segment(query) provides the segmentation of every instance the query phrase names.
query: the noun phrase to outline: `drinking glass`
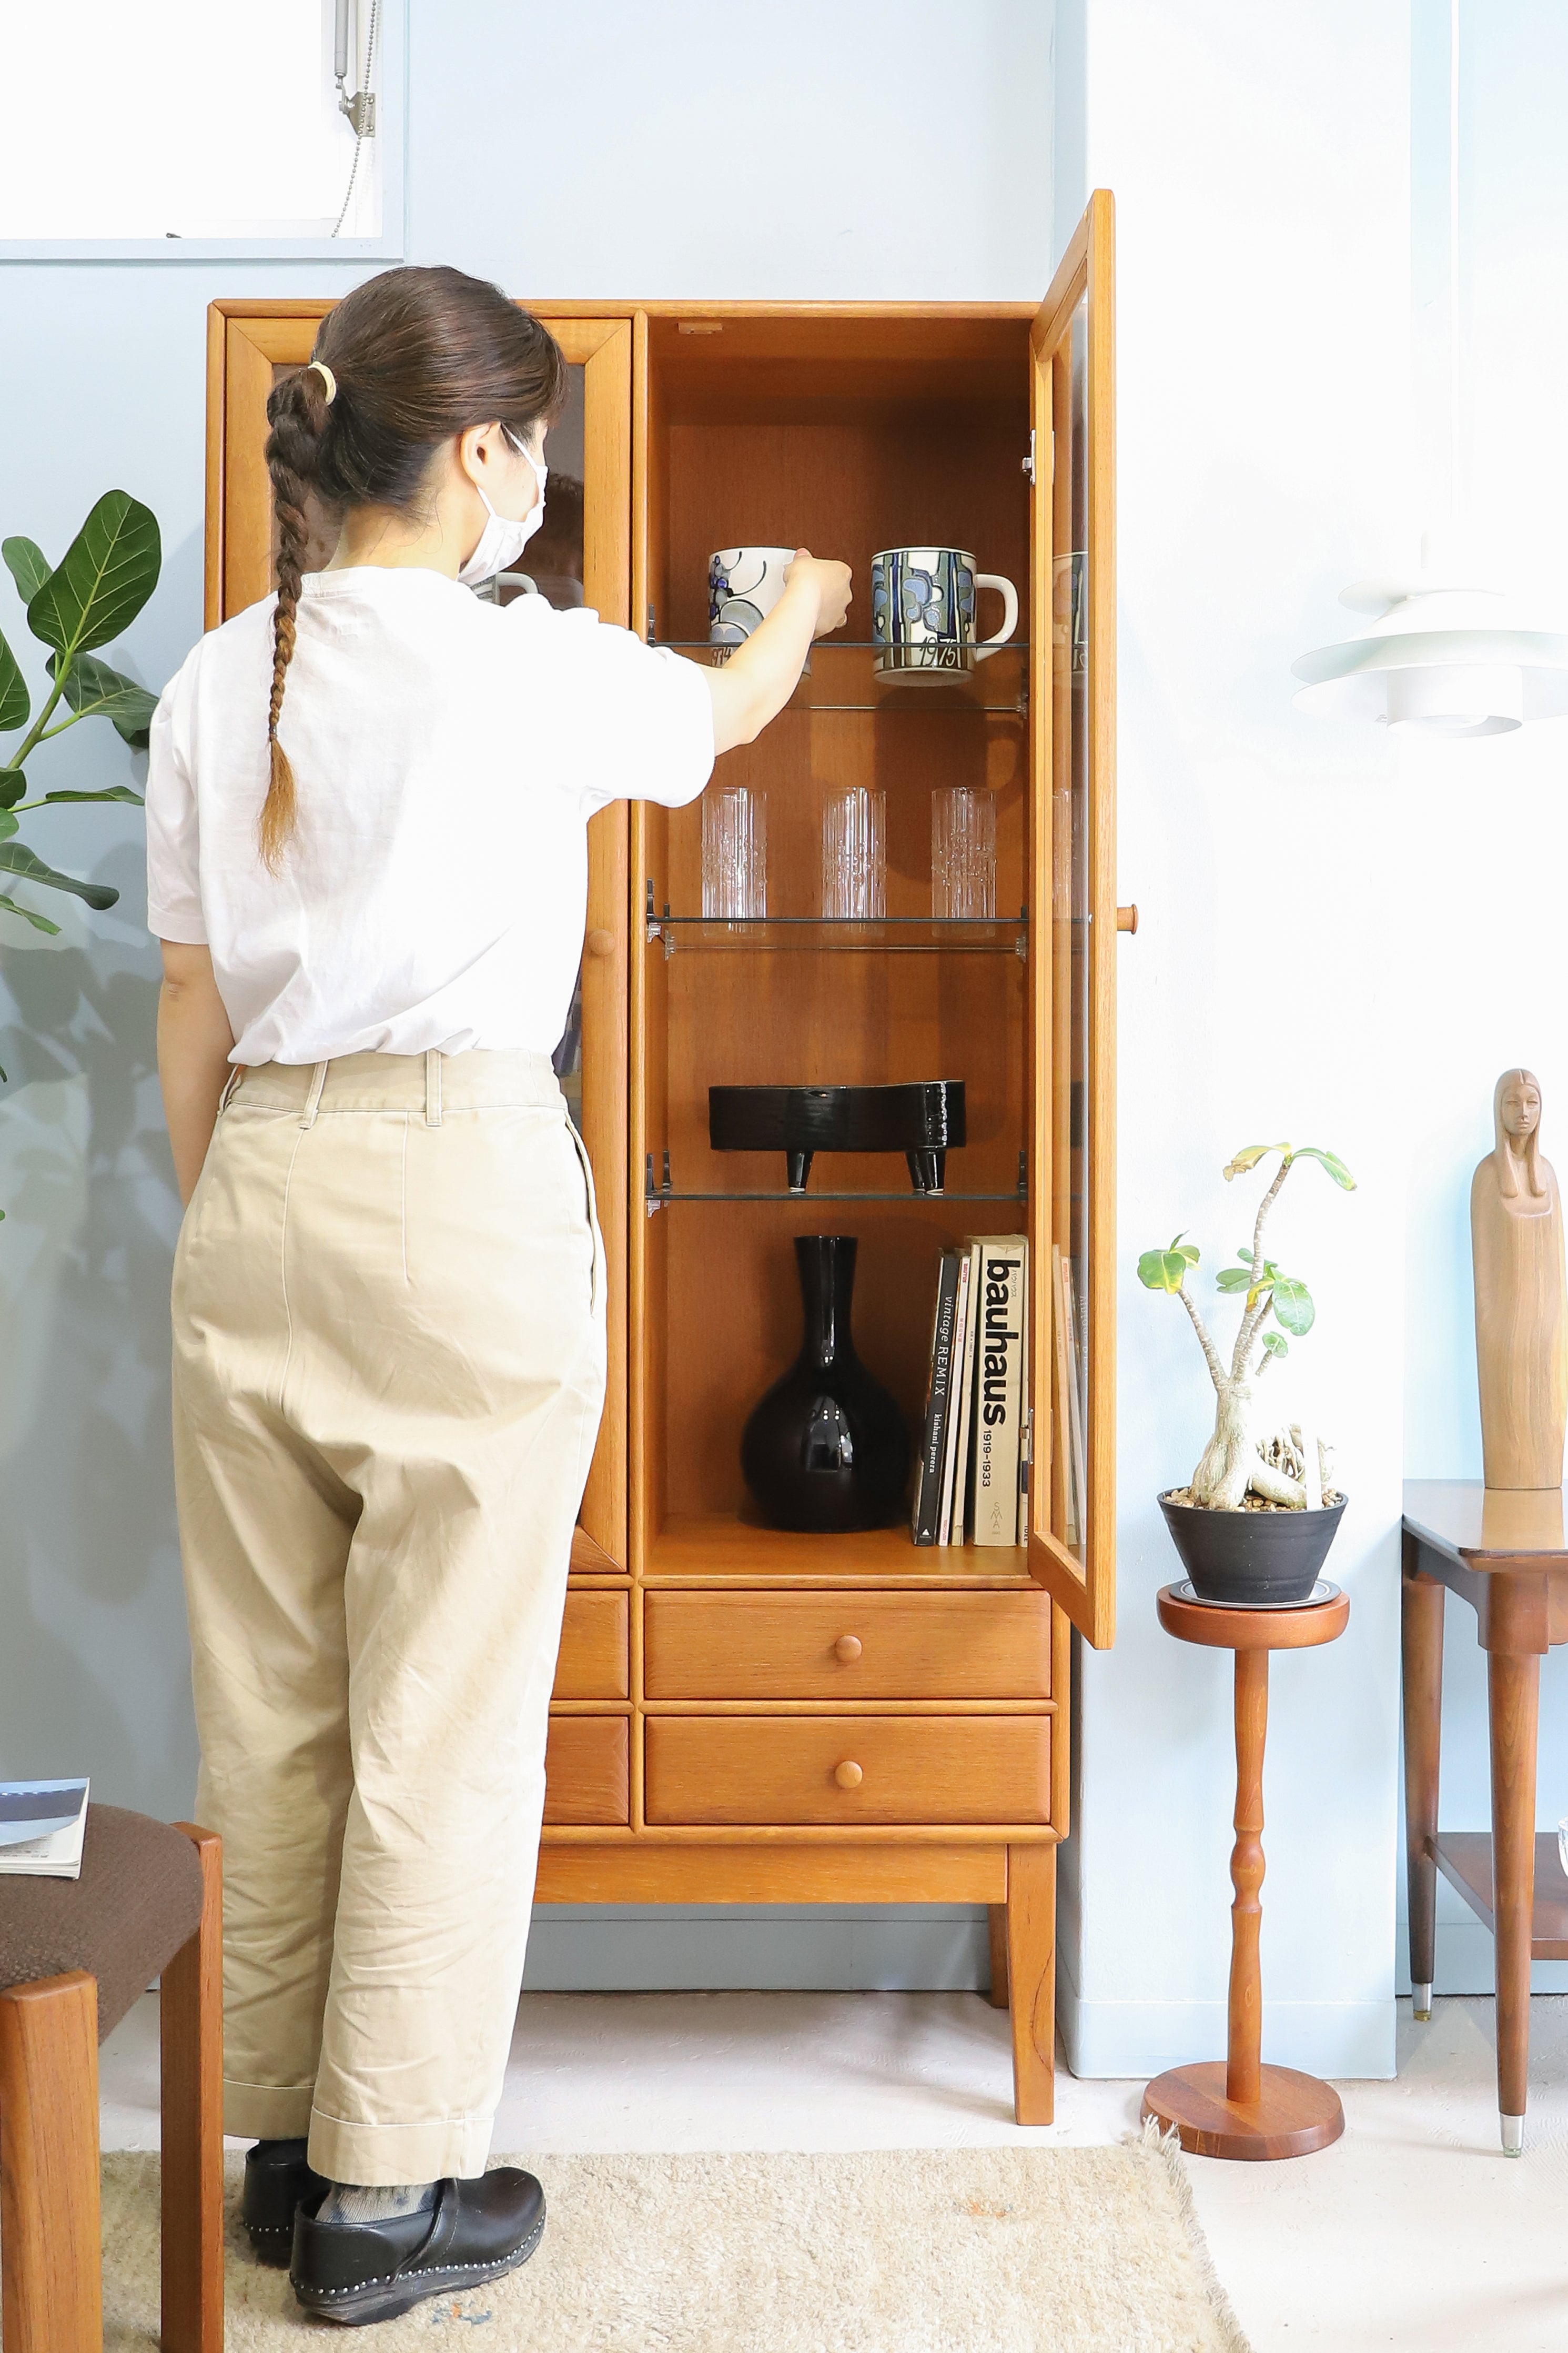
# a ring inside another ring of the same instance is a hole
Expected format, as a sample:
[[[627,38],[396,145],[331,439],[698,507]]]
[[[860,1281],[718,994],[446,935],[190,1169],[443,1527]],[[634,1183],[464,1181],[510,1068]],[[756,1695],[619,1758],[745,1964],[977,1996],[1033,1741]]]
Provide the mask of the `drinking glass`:
[[[931,910],[934,919],[994,920],[996,912],[996,852],[995,800],[991,792],[967,786],[935,790],[931,802]]]
[[[766,798],[763,793],[741,785],[710,786],[702,801],[702,914],[705,920],[761,918],[766,915]]]
[[[853,786],[830,791],[825,799],[823,818],[822,915],[830,920],[880,919],[886,916],[886,797],[883,791]]]

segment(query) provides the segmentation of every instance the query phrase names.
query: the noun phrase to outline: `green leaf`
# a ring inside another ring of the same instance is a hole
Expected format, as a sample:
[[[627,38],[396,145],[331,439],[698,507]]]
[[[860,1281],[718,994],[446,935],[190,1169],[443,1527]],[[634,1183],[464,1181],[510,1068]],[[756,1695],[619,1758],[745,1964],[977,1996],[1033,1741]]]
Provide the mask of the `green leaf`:
[[[161,543],[157,522],[151,511],[121,491],[113,491],[99,499],[59,565],[28,601],[27,618],[34,634],[70,659],[120,634],[141,610],[156,585],[161,566]]]
[[[1289,1352],[1289,1345],[1282,1334],[1268,1330],[1263,1335],[1262,1345],[1269,1356],[1278,1359],[1285,1357]]]
[[[137,748],[145,748],[158,698],[92,655],[81,654],[67,671],[62,699],[79,719],[99,715],[110,718],[123,739]],[[53,678],[58,656],[50,656],[47,668]]]
[[[1315,1147],[1298,1147],[1292,1157],[1309,1156],[1320,1162],[1337,1184],[1343,1189],[1356,1189],[1355,1181],[1342,1162],[1333,1153]]]
[[[23,770],[13,768],[0,770],[0,808],[9,809],[25,797],[26,790],[26,779]]]
[[[118,786],[95,791],[63,789],[47,792],[42,798],[47,803],[123,802],[144,807],[144,798],[127,786]]]
[[[1227,1182],[1237,1175],[1247,1173],[1272,1152],[1279,1152],[1289,1155],[1291,1149],[1289,1144],[1274,1144],[1246,1147],[1236,1155],[1221,1172]]]
[[[1196,1246],[1183,1240],[1184,1229],[1173,1240],[1169,1249],[1184,1258],[1190,1266],[1199,1264],[1200,1253]]]
[[[0,841],[0,870],[42,886],[68,892],[100,912],[118,902],[118,890],[65,875],[49,866],[18,840]]]
[[[13,812],[7,809],[0,809],[0,841],[15,834],[18,828],[18,820]]]
[[[1216,1277],[1216,1288],[1224,1293],[1235,1293],[1248,1290],[1251,1282],[1250,1266],[1225,1267]]]
[[[30,712],[30,699],[26,681],[18,664],[4,637],[0,634],[0,730],[11,730],[25,726]]]
[[[21,905],[7,896],[0,895],[0,909],[16,914],[38,930],[51,935],[58,935],[60,926],[43,915]]]
[[[1190,1261],[1180,1249],[1166,1250],[1152,1250],[1141,1254],[1138,1262],[1139,1279],[1146,1287],[1173,1294],[1180,1293]]]
[[[1315,1320],[1315,1307],[1305,1284],[1295,1279],[1280,1277],[1273,1287],[1273,1310],[1277,1321],[1294,1336],[1302,1337],[1310,1330]]]
[[[29,539],[20,535],[8,537],[0,543],[0,555],[11,574],[24,603],[28,603],[49,577],[50,569],[39,548]]]

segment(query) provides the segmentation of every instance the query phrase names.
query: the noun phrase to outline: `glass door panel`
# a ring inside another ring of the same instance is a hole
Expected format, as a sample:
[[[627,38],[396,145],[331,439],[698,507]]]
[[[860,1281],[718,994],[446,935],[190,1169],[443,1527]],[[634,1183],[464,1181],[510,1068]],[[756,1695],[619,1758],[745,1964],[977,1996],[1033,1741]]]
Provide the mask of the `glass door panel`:
[[[1031,1229],[1034,1264],[1032,1322],[1035,1472],[1030,1493],[1029,1568],[1097,1648],[1113,1640],[1115,1592],[1115,894],[1114,410],[1111,197],[1099,191],[1079,225],[1032,334],[1036,477],[1032,580],[1036,600],[1033,765]]]

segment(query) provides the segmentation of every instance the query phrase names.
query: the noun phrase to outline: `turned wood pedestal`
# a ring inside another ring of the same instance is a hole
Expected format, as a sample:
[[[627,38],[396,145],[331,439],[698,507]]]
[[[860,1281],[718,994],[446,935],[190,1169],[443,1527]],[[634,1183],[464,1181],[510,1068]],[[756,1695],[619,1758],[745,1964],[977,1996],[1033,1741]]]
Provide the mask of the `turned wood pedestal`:
[[[1269,1651],[1316,1646],[1336,1639],[1349,1620],[1349,1599],[1343,1593],[1296,1609],[1230,1609],[1184,1599],[1169,1586],[1158,1597],[1159,1620],[1167,1631],[1186,1641],[1234,1650],[1237,1783],[1231,1874],[1235,1889],[1226,2060],[1169,2070],[1147,2085],[1142,2114],[1177,2132],[1185,2151],[1223,2159],[1268,2160],[1307,2154],[1332,2143],[1343,2131],[1343,2109],[1332,2087],[1300,2071],[1261,2063],[1260,1888],[1264,1876],[1262,1779],[1267,1723]]]

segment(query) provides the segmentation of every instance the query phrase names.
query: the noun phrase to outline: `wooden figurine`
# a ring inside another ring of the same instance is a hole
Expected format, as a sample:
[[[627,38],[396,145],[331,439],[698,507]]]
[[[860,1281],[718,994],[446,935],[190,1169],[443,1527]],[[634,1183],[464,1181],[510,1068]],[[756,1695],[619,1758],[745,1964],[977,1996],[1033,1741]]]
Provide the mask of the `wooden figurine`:
[[[1541,1092],[1533,1074],[1516,1068],[1500,1076],[1494,1093],[1495,1148],[1475,1170],[1470,1194],[1479,1382],[1485,1484],[1490,1490],[1554,1489],[1562,1485],[1565,1427],[1568,1423],[1568,1305],[1561,1198],[1553,1170],[1540,1154]]]

